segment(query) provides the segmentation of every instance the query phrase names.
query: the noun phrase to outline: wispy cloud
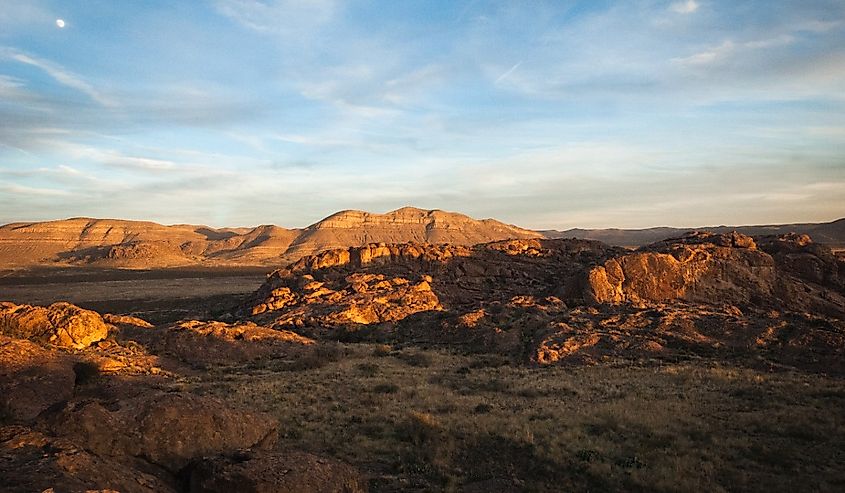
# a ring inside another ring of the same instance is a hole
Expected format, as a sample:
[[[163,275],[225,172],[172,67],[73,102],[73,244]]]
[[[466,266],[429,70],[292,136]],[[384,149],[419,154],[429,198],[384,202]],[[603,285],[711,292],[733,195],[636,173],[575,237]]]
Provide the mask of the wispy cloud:
[[[77,75],[67,70],[59,65],[43,59],[8,48],[0,48],[0,58],[7,58],[28,65],[33,66],[43,71],[57,82],[65,86],[76,90],[85,94],[95,101],[103,106],[110,107],[117,106],[116,102],[99,91],[90,84]]]
[[[67,190],[63,189],[43,188],[26,186],[15,184],[5,184],[0,186],[0,191],[17,195],[28,196],[64,197],[74,195]]]
[[[497,84],[507,78],[512,74],[522,65],[523,61],[519,61],[507,70],[500,75],[495,79],[494,83]]]
[[[305,30],[313,28],[331,20],[338,8],[339,4],[338,0],[271,0],[267,1],[251,0],[217,0],[214,5],[221,14],[230,18],[248,28],[262,33],[291,34],[301,33]]]

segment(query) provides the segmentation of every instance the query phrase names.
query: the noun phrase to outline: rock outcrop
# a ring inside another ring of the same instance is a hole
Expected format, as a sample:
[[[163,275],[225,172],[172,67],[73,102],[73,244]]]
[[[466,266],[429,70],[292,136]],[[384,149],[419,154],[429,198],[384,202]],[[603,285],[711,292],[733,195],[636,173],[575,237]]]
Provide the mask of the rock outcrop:
[[[224,493],[235,491],[246,493],[289,493],[310,492],[333,493],[363,493],[367,491],[367,483],[357,470],[345,463],[301,452],[287,452],[275,453],[247,451],[240,453],[212,458],[199,461],[191,467],[190,478],[190,493]]]
[[[98,456],[87,451],[67,439],[52,437],[22,426],[6,426],[0,428],[0,490],[10,493],[26,493],[46,491],[57,492],[118,491],[122,493],[175,493],[177,489],[172,481],[168,482],[153,474],[139,470],[129,464]]]
[[[68,303],[55,303],[47,307],[24,305],[18,305],[6,302],[0,302],[0,334],[15,338],[31,340],[43,344],[49,344],[61,347],[79,349],[87,347],[93,343],[104,339],[108,334],[108,327],[98,313],[89,310],[85,310]]]
[[[169,356],[192,365],[223,365],[240,364],[262,358],[294,358],[301,354],[304,348],[316,344],[312,340],[289,331],[272,329],[260,326],[250,322],[231,324],[220,322],[185,321],[158,328],[124,324],[121,328],[119,340],[140,342],[150,351],[156,354]]]
[[[244,309],[244,315],[266,325],[285,328],[315,336],[358,337],[419,343],[457,345],[475,350],[492,351],[540,364],[572,362],[597,362],[609,357],[678,357],[725,352],[760,356],[779,363],[818,367],[812,358],[802,359],[798,354],[811,354],[838,373],[843,341],[841,322],[845,317],[845,300],[839,287],[839,262],[825,247],[781,237],[777,252],[767,239],[763,243],[773,256],[746,235],[696,232],[632,251],[583,240],[510,240],[469,247],[417,244],[374,244],[342,250],[334,250],[305,258],[272,274]],[[786,311],[785,317],[802,329],[794,332],[766,315]]]
[[[176,473],[193,460],[205,456],[249,448],[270,448],[277,440],[278,424],[274,418],[261,413],[233,409],[212,398],[180,393],[150,392],[115,402],[107,403],[84,399],[72,401],[59,413],[50,419],[48,426],[54,434],[68,439],[98,456],[120,458],[131,457],[142,459]]]

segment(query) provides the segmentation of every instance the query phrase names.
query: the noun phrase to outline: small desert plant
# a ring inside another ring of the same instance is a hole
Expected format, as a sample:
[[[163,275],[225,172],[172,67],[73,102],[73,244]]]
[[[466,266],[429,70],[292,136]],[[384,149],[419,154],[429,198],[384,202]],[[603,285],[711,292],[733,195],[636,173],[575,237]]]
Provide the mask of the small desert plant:
[[[411,352],[407,353],[401,352],[395,356],[406,363],[411,366],[416,367],[428,367],[432,365],[432,360],[430,356],[424,353],[420,352]]]
[[[357,369],[361,372],[361,374],[367,377],[372,377],[376,375],[379,371],[379,366],[375,364],[369,363],[362,363],[357,365]]]
[[[383,384],[378,384],[373,387],[373,392],[387,394],[393,394],[398,392],[400,387],[395,384],[389,383],[381,383]]]
[[[375,346],[373,350],[373,356],[382,357],[389,356],[392,350],[391,346],[386,344],[380,344]]]
[[[93,363],[85,361],[74,363],[73,369],[75,376],[75,385],[83,385],[91,382],[97,378],[100,374],[98,366]]]

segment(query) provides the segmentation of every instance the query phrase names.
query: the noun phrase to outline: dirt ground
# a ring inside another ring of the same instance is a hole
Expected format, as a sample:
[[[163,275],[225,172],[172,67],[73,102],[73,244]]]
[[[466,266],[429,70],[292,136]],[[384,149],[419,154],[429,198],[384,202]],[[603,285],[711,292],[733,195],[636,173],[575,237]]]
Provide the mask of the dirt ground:
[[[92,269],[75,268],[61,269],[44,269],[0,272],[0,301],[44,305],[59,301],[65,301],[103,313],[133,314],[156,324],[188,318],[206,319],[229,310],[258,288],[271,268],[223,268],[144,270]]]

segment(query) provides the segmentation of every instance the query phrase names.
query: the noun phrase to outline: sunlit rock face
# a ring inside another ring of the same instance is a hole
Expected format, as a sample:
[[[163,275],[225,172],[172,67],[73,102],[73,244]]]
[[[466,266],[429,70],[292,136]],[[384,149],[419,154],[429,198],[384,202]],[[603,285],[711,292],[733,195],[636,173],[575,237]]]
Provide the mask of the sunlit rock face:
[[[82,349],[108,336],[108,328],[100,314],[89,310],[85,310],[68,303],[55,303],[47,307],[24,305],[18,305],[6,302],[0,302],[0,334],[22,339],[27,339],[40,343],[75,349]]]

